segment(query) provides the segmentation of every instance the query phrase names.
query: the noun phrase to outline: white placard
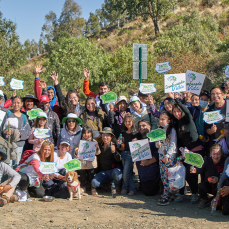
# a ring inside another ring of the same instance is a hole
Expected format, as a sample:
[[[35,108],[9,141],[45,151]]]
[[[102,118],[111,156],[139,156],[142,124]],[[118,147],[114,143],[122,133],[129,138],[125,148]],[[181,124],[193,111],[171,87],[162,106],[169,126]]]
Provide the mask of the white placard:
[[[199,95],[201,92],[202,87],[205,79],[205,75],[188,70],[186,72],[186,87],[187,91],[189,91],[194,94]]]
[[[1,126],[4,119],[6,115],[6,112],[2,110],[0,110],[0,126]]]
[[[4,86],[5,84],[4,79],[5,77],[0,76],[0,86]]]
[[[52,174],[58,172],[57,165],[57,163],[55,162],[40,162],[39,167],[40,172],[43,174]]]
[[[229,65],[227,65],[225,71],[225,77],[228,78],[229,78]]]
[[[155,70],[159,73],[165,73],[171,70],[172,69],[170,65],[169,66],[169,62],[164,62],[162,63],[156,63],[155,66]]]
[[[222,111],[218,110],[217,111],[205,112],[204,113],[203,120],[208,124],[218,123],[220,121],[224,119],[224,116],[219,113]]]
[[[130,142],[129,143],[130,150],[133,162],[138,161],[149,159],[153,158],[152,157],[150,148],[148,139],[143,139],[145,140],[142,140]]]
[[[35,128],[34,133],[33,131],[34,136],[38,139],[42,138],[43,139],[49,138],[51,135],[50,129]]]
[[[95,145],[99,143],[95,142],[88,141],[80,140],[79,145],[78,158],[79,160],[94,161],[95,156],[96,152],[96,148]]]
[[[143,94],[151,94],[156,92],[158,90],[155,88],[155,84],[153,83],[141,83],[139,87],[139,91]]]
[[[19,80],[12,78],[10,83],[10,87],[14,90],[23,90],[24,88],[24,84],[23,86],[24,81],[20,80]]]
[[[165,93],[174,92],[181,92],[186,91],[186,75],[185,73],[182,73],[178,74],[165,74],[164,77],[164,83]]]
[[[229,100],[226,100],[226,114],[225,121],[228,122],[229,122]]]

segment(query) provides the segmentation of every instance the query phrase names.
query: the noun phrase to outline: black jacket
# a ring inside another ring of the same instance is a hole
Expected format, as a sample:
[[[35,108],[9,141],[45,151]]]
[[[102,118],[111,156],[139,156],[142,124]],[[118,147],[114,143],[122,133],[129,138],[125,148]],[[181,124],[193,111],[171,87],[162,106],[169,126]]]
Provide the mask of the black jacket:
[[[111,147],[111,142],[106,148],[105,150],[103,147],[103,143],[99,143],[100,150],[101,152],[97,157],[98,167],[99,171],[105,171],[110,170],[117,167],[118,163],[119,162],[121,161],[121,157],[120,154],[116,151],[113,153],[112,154]]]

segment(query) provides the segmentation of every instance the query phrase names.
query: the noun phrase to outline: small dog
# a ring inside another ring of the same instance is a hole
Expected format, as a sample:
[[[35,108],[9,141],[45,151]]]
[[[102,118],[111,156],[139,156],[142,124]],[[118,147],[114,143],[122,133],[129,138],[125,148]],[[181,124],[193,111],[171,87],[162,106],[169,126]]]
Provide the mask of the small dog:
[[[70,196],[69,201],[73,200],[73,197],[77,197],[78,195],[78,199],[81,199],[81,192],[80,183],[78,179],[78,175],[77,172],[71,171],[69,171],[66,175],[67,186]]]

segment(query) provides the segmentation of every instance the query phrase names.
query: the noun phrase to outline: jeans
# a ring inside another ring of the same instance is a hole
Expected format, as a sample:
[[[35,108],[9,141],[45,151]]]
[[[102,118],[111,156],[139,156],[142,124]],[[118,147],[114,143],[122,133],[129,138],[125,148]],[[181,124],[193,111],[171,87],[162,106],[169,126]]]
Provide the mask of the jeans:
[[[122,188],[123,190],[127,190],[131,191],[136,192],[136,189],[133,177],[133,163],[131,155],[129,151],[122,151],[121,155],[122,159],[123,169],[123,179]]]
[[[107,183],[108,182],[114,182],[116,187],[121,185],[122,173],[121,169],[117,168],[115,168],[110,170],[104,171],[102,171],[97,174],[96,174],[91,183],[92,187],[97,188],[97,187],[101,187],[102,185]]]

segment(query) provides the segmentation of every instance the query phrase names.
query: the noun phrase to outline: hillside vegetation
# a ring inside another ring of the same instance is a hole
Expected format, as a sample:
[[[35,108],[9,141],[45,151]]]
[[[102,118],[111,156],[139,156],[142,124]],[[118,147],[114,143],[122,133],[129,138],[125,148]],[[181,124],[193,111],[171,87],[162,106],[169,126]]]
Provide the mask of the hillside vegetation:
[[[64,92],[73,87],[81,89],[84,77],[82,71],[84,67],[91,71],[91,75],[90,79],[91,89],[96,92],[100,81],[106,80],[110,85],[112,90],[118,94],[129,96],[136,92],[138,88],[139,80],[132,80],[132,51],[133,43],[140,43],[147,44],[148,50],[148,73],[147,80],[142,81],[156,84],[157,92],[153,95],[157,102],[163,95],[163,75],[155,72],[155,63],[169,61],[173,69],[168,73],[181,73],[190,70],[206,74],[209,79],[216,85],[226,80],[224,73],[225,68],[229,63],[229,0],[222,1],[210,0],[197,1],[193,0],[180,0],[177,7],[159,21],[160,32],[156,37],[154,31],[154,27],[150,18],[145,23],[140,16],[131,22],[125,24],[121,24],[118,30],[117,25],[111,25],[103,28],[100,33],[98,42],[91,33],[88,35],[88,39],[84,37],[76,38],[65,34],[59,39],[49,44],[49,51],[42,55],[34,57],[21,67],[19,78],[26,80],[25,85],[25,90],[19,93],[24,94],[33,93],[34,66],[38,63],[42,63],[44,67],[44,71],[40,77],[47,81],[47,85],[52,84],[49,76],[50,72],[54,70],[59,73],[60,82]],[[84,98],[82,91],[80,96]]]

